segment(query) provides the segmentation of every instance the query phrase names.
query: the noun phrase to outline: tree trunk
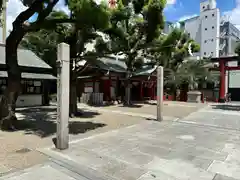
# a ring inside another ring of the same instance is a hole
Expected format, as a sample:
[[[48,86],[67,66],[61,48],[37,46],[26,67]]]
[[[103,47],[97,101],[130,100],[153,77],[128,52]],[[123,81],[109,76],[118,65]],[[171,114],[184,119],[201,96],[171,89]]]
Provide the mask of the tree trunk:
[[[127,72],[127,78],[126,76],[127,81],[126,79],[125,93],[125,103],[126,105],[130,105],[131,103],[131,89],[130,85],[131,87],[130,73],[131,72]]]
[[[6,43],[5,52],[6,64],[8,76],[8,85],[2,101],[0,106],[1,108],[1,125],[6,125],[6,128],[13,128],[13,120],[15,121],[17,119],[15,115],[16,102],[20,92],[21,82],[20,84],[21,77],[21,73],[20,69],[18,65],[17,54],[17,49],[19,44],[26,33],[29,27],[29,23],[24,23],[38,11],[38,20],[34,23],[35,30],[39,30],[38,25],[45,20],[46,17],[51,13],[53,8],[58,1],[59,0],[54,0],[48,3],[46,7],[43,8],[43,4],[42,0],[36,0],[32,2],[28,9],[20,13],[12,24],[13,25],[13,29],[8,37],[7,36]],[[28,28],[24,29],[27,24]]]
[[[76,116],[78,112],[77,103],[77,85],[76,81],[71,79],[70,82],[70,98],[69,109],[70,117],[72,117]]]
[[[75,67],[73,67],[74,61],[75,63],[76,53],[76,44],[72,43],[70,43],[70,91],[69,108],[69,113],[70,117],[72,117],[76,116],[78,112],[77,103],[77,81],[76,72],[77,74]]]
[[[1,125],[5,128],[9,129],[9,128],[13,129],[14,123],[17,119],[15,114],[16,102],[18,97],[20,93],[21,84],[20,82],[21,78],[21,74],[17,59],[17,48],[19,44],[25,33],[25,31],[21,28],[17,29],[19,30],[13,30],[10,34],[6,40],[5,54],[6,56],[6,64],[8,76],[7,84],[8,84],[3,98],[6,101],[2,101],[1,108],[2,116],[3,114],[5,115],[1,117],[2,122]]]
[[[75,67],[73,67],[73,65],[76,60],[75,61],[76,55],[76,33],[75,36],[73,36],[69,44],[70,44],[70,92],[69,109],[69,113],[70,117],[72,117],[76,116],[78,112],[77,103],[77,81],[76,72],[77,74]]]

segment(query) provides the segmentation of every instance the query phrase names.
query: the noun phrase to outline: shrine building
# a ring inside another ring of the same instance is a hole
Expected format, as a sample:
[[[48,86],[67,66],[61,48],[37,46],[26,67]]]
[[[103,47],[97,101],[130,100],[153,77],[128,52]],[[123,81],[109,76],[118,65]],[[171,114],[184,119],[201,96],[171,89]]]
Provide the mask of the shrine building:
[[[56,79],[52,74],[52,68],[42,60],[33,53],[32,51],[23,49],[18,49],[17,54],[18,52],[18,63],[20,67],[21,72],[21,93],[18,98],[16,104],[17,107],[36,106],[44,105],[48,103],[48,94],[49,88],[48,84],[53,80],[57,80]],[[6,89],[7,85],[7,74],[5,60],[5,46],[4,44],[0,44],[0,86],[2,93]]]

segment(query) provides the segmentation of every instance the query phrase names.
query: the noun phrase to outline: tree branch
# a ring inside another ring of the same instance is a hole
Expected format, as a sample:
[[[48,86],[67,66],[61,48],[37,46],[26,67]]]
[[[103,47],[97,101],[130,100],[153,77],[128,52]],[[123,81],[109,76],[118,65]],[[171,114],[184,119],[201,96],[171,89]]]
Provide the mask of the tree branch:
[[[36,22],[28,24],[25,24],[24,29],[28,32],[32,32],[36,31],[40,29],[53,29],[51,28],[58,24],[67,23],[74,23],[77,21],[73,19],[49,19],[45,20],[47,19],[43,20],[40,24],[40,22]]]
[[[32,16],[35,14],[33,13],[39,12],[41,10],[43,1],[41,0],[35,0],[28,9],[20,13],[12,24],[13,26],[13,31],[16,28],[21,27],[23,23],[27,20]]]
[[[57,3],[59,0],[52,0],[52,2],[49,2],[46,8],[41,12],[40,11],[38,17],[37,22],[41,22],[44,21],[47,16],[52,12],[53,8]]]

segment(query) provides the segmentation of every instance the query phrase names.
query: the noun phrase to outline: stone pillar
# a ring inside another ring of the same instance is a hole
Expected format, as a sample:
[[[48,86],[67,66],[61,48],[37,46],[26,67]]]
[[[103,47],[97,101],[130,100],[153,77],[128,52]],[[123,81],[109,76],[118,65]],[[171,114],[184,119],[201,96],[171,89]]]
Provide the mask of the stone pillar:
[[[58,57],[57,62],[58,68],[57,89],[57,138],[56,145],[57,149],[63,150],[68,148],[69,146],[69,105],[69,92],[70,72],[70,49],[68,44],[62,43],[58,45]]]
[[[163,86],[164,88],[163,81],[164,80],[163,67],[161,66],[160,65],[157,69],[157,121],[162,121],[163,119],[163,88],[164,90]]]

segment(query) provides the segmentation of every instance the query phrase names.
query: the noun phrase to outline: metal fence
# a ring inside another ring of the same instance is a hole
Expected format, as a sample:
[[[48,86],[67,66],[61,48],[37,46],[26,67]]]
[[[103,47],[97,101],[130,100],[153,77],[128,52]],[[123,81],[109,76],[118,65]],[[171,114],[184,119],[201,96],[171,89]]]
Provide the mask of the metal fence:
[[[80,102],[83,103],[91,105],[102,105],[103,103],[103,93],[82,93],[82,95],[80,99]]]

